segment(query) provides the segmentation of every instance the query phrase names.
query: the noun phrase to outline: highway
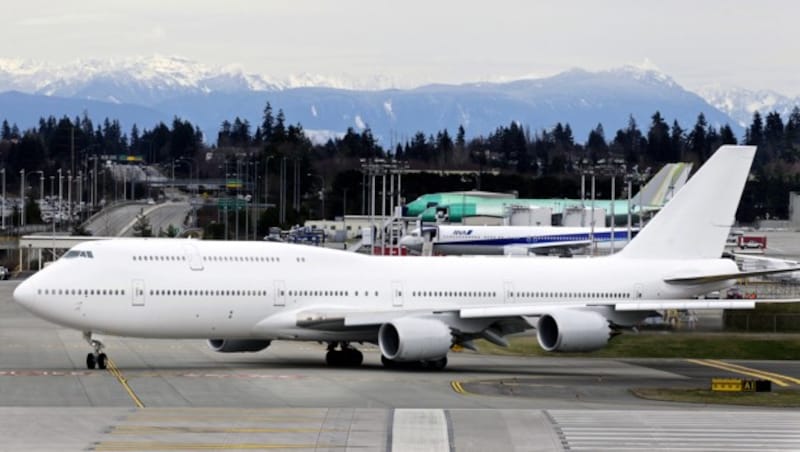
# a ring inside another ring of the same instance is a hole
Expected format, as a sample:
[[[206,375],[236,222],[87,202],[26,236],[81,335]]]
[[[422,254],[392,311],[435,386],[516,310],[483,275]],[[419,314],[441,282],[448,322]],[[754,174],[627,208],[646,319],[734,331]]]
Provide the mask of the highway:
[[[360,369],[330,368],[324,364],[324,346],[314,343],[276,342],[265,351],[252,354],[221,354],[210,351],[202,341],[167,341],[108,337],[105,342],[112,365],[105,371],[84,369],[87,346],[79,332],[61,328],[34,317],[10,301],[17,280],[0,283],[0,450],[40,449],[77,450],[132,450],[267,449],[484,451],[489,450],[707,450],[800,449],[800,411],[787,409],[760,409],[657,402],[638,399],[628,391],[636,387],[706,387],[711,376],[744,376],[699,362],[684,360],[632,360],[482,356],[472,353],[451,353],[449,368],[442,372],[390,371],[382,368],[376,347],[364,346],[365,364]],[[800,389],[800,361],[780,362],[738,362],[729,364],[781,374],[790,389]]]
[[[158,234],[159,230],[167,230],[170,224],[181,229],[187,216],[191,210],[191,206],[188,201],[158,203],[152,205],[142,202],[123,204],[112,208],[108,208],[94,218],[85,228],[95,236],[116,237],[134,237],[134,225],[140,213],[147,217],[154,235]]]

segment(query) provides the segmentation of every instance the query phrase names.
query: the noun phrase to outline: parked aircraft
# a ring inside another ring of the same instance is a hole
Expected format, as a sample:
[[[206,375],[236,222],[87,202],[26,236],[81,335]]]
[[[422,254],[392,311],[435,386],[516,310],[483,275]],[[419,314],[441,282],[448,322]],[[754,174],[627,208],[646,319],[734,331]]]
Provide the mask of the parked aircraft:
[[[660,309],[746,309],[754,307],[756,300],[696,300],[691,297],[731,286],[734,279],[786,270],[740,272],[732,260],[720,258],[756,148],[726,145],[718,150],[686,185],[619,254],[591,259],[517,259],[441,257],[376,257],[315,247],[269,242],[237,242],[160,239],[117,239],[89,242],[74,247],[59,260],[20,283],[14,293],[15,301],[36,315],[63,326],[80,330],[94,349],[85,360],[89,368],[106,366],[107,357],[96,334],[171,339],[204,338],[218,352],[251,352],[267,348],[273,340],[321,341],[329,344],[326,359],[332,365],[360,365],[364,356],[352,346],[361,342],[376,343],[387,368],[412,363],[438,369],[446,365],[448,351],[455,345],[469,348],[477,337],[505,345],[505,335],[535,328],[542,349],[557,352],[589,351],[604,347],[612,337]]]
[[[574,250],[587,247],[593,244],[605,250],[621,250],[628,241],[628,229],[618,227],[613,230],[605,227],[592,229],[587,227],[514,226],[477,226],[455,225],[434,225],[415,229],[400,240],[400,245],[407,247],[412,253],[421,254],[426,240],[430,240],[433,255],[495,255],[548,254],[552,253],[569,254]],[[633,237],[638,232],[638,228],[633,228],[631,233]]]
[[[447,216],[450,222],[462,221],[464,217],[478,216],[501,217],[505,216],[509,207],[539,207],[550,208],[554,214],[560,214],[569,208],[589,206],[590,200],[560,198],[542,199],[530,199],[496,196],[474,195],[468,192],[444,193],[424,195],[405,205],[405,216],[419,216],[422,221],[430,222],[438,220],[437,209],[447,209]],[[631,197],[631,214],[637,215],[653,213],[662,207],[685,184],[693,165],[688,163],[675,163],[666,165],[642,187],[638,193]],[[595,208],[605,210],[607,217],[613,212],[618,224],[625,221],[629,208],[627,199],[620,199],[613,201],[606,199],[598,199],[594,201]]]

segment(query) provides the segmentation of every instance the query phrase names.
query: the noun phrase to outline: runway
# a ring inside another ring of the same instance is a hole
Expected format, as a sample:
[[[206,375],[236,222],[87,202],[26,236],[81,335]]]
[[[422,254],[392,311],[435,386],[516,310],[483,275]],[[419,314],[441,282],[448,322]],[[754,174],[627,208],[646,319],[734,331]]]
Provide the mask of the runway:
[[[622,360],[555,357],[537,358],[482,356],[472,353],[451,353],[447,370],[439,372],[385,370],[376,347],[364,346],[365,364],[357,369],[328,368],[324,363],[324,346],[313,343],[276,342],[265,351],[252,354],[222,354],[211,351],[202,341],[164,341],[106,337],[106,350],[114,365],[107,371],[86,371],[84,361],[89,348],[79,333],[38,320],[10,301],[15,282],[0,282],[0,450],[263,450],[267,449],[362,450],[639,450],[643,449],[704,450],[800,449],[800,411],[709,406],[645,401],[628,392],[634,387],[704,387],[712,376],[745,376],[739,372],[748,369],[780,376],[787,388],[800,388],[800,362],[786,362],[696,362],[684,360]]]

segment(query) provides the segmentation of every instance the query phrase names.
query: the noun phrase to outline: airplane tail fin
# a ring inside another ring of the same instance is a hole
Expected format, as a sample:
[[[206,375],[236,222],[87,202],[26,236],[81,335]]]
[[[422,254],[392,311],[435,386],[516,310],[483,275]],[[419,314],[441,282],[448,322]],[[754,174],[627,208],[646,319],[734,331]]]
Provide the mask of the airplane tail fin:
[[[640,207],[661,207],[681,189],[686,182],[692,167],[692,163],[671,163],[663,166],[641,189],[637,194],[632,197],[634,204]]]
[[[725,241],[734,222],[736,212],[756,149],[754,146],[735,146],[727,145],[719,148],[686,184],[617,256],[627,258],[720,258]]]

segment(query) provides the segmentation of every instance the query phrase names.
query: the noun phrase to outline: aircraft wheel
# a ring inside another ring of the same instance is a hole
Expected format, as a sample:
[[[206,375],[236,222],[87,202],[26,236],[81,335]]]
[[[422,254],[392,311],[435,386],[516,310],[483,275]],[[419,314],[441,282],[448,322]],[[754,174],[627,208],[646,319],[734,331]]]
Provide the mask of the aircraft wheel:
[[[399,363],[396,361],[390,359],[382,355],[381,357],[381,361],[384,366],[385,367],[389,369],[394,369],[399,367]]]
[[[342,363],[342,358],[341,353],[335,350],[331,350],[326,353],[326,362],[329,366],[336,367],[340,366]]]
[[[363,362],[363,354],[359,350],[353,349],[348,349],[343,352],[346,354],[346,360],[349,365],[355,367],[360,366]]]
[[[86,365],[88,369],[95,369],[96,367],[96,359],[94,354],[92,353],[88,353],[86,359]]]
[[[100,353],[102,354],[99,354],[96,360],[97,362],[97,367],[100,369],[106,369],[107,367],[107,360],[108,362],[107,355],[104,353]]]
[[[427,368],[433,370],[442,370],[446,367],[447,363],[447,357],[443,357],[441,358],[436,360],[428,361],[424,364],[427,364]]]

